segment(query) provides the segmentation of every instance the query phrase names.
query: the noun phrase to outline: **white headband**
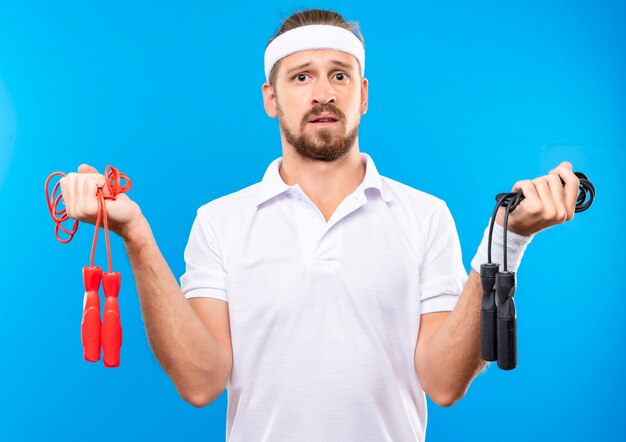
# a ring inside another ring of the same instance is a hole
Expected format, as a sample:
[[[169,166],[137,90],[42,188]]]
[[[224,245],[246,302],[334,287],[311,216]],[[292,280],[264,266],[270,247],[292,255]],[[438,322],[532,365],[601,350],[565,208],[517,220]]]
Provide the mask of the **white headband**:
[[[269,81],[270,72],[275,64],[281,59],[287,56],[300,51],[318,49],[330,49],[345,52],[355,57],[358,61],[360,65],[362,74],[364,73],[365,61],[365,53],[363,45],[359,39],[352,32],[340,27],[332,25],[306,25],[288,31],[275,38],[268,46],[265,51],[264,62],[266,80]]]

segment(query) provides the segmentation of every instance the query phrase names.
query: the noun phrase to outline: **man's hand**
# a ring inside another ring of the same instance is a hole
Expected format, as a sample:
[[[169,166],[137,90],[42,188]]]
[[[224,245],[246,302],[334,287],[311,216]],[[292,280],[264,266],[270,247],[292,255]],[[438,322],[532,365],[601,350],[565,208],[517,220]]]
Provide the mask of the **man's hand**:
[[[572,171],[572,165],[568,162],[562,162],[559,166],[550,171],[548,175],[539,177],[533,180],[524,180],[516,182],[513,187],[512,192],[521,190],[525,198],[509,216],[508,223],[508,230],[526,236],[536,233],[554,225],[563,223],[573,218],[579,189],[579,179]],[[497,212],[496,221],[499,225],[504,226],[505,207],[501,207]],[[562,184],[561,179],[566,184]]]
[[[69,173],[60,180],[60,184],[67,215],[74,219],[92,224],[96,223],[98,208],[97,189],[102,188],[105,197],[110,195],[106,183],[106,178],[94,168],[83,163],[79,168],[77,173]],[[110,230],[124,238],[134,223],[140,220],[142,216],[139,206],[126,195],[120,192],[114,200],[104,200],[107,214],[107,220]]]

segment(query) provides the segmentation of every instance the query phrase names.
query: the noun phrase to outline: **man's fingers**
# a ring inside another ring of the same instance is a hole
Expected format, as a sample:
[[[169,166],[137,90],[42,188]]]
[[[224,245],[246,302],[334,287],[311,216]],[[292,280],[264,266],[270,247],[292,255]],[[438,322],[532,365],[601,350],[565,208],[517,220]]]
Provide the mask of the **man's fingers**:
[[[555,220],[557,217],[557,211],[555,202],[546,177],[538,177],[532,181],[536,189],[543,206],[542,218],[545,220]]]
[[[101,188],[105,196],[109,196],[110,193],[106,184],[106,178],[93,167],[86,164],[81,164],[78,169],[78,172],[70,172],[65,177],[61,178],[60,183],[62,198],[68,216],[74,219],[90,221],[97,213],[99,205],[97,197],[98,189]]]
[[[563,187],[561,181],[560,177],[556,174],[550,174],[544,177],[549,186],[549,189],[552,195],[556,212],[555,216],[555,220],[559,222],[566,222],[569,218],[569,212],[566,207],[565,196],[565,192]]]
[[[66,214],[72,218],[72,215],[70,205],[71,200],[68,196],[68,190],[71,186],[69,177],[65,176],[60,179],[59,184],[61,188],[62,197],[62,201],[65,206]]]
[[[97,195],[98,188],[103,188],[105,197],[108,193],[105,184],[105,176],[95,173],[88,174],[77,177],[76,200],[76,207],[82,212],[78,215],[88,215],[97,212],[98,202],[96,197]]]
[[[513,187],[512,192],[516,191],[521,190],[525,198],[520,204],[520,207],[524,207],[527,212],[532,215],[539,215],[543,210],[543,205],[540,199],[533,183],[531,180],[522,180],[515,183]]]
[[[565,197],[564,198],[566,209],[568,213],[568,220],[573,218],[579,190],[580,181],[578,177],[572,172],[572,168],[570,162],[562,162],[559,166],[552,170],[549,174],[556,174],[565,183],[564,188]]]
[[[568,168],[571,172],[573,169],[573,168],[571,163],[567,161],[563,161],[558,167],[563,167]]]
[[[81,173],[98,173],[97,169],[96,169],[93,167],[86,164],[81,164],[78,169],[78,172]]]
[[[97,192],[98,188],[103,188],[105,197],[109,193],[106,186],[105,177],[99,173],[81,172],[78,173],[74,172],[69,173],[60,180],[61,192],[67,215],[72,218],[81,220],[85,218],[89,218],[97,213],[98,207]]]

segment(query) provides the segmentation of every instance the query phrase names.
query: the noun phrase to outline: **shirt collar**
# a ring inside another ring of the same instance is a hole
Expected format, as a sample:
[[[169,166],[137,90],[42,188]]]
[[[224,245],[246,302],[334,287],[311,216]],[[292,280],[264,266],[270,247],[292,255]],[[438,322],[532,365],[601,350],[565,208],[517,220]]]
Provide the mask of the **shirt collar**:
[[[280,175],[279,170],[282,163],[282,157],[278,157],[270,163],[266,170],[255,197],[255,205],[257,206],[291,189],[298,187],[298,184],[291,186],[285,183]],[[373,160],[367,153],[361,152],[361,160],[365,163],[366,169],[364,178],[359,187],[363,192],[369,188],[374,188],[378,189],[382,198],[386,203],[393,199],[389,192],[383,185],[382,179],[377,170]]]

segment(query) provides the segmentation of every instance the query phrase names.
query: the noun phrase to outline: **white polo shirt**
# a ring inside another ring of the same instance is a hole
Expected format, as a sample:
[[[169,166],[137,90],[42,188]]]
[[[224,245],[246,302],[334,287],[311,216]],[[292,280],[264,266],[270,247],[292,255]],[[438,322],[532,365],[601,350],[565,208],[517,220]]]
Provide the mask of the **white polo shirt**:
[[[427,416],[425,396],[415,370],[414,357],[421,314],[453,309],[467,278],[455,225],[445,201],[380,175],[369,155],[360,153],[367,169],[362,184],[340,204],[328,222],[297,184],[289,187],[278,174],[282,156],[269,165],[262,181],[199,207],[185,251],[186,271],[179,280],[186,297],[210,297],[228,301],[234,364],[228,386],[227,442],[383,442],[424,441]]]

